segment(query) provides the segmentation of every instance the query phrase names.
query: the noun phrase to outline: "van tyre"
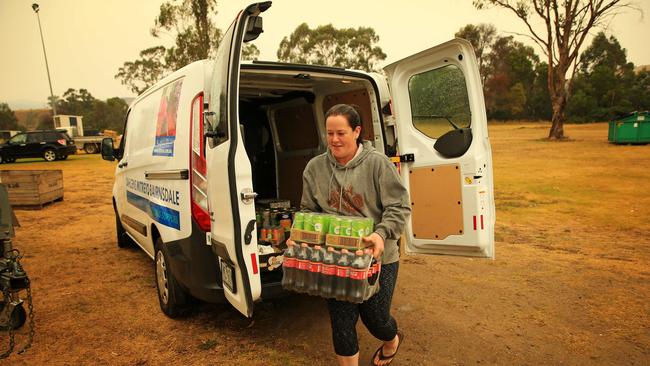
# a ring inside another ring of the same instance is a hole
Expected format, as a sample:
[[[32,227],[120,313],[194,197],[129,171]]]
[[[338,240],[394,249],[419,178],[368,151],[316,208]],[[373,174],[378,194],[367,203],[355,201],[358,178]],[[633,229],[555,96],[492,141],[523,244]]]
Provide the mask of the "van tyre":
[[[45,149],[43,153],[43,158],[48,162],[52,162],[56,160],[56,152],[52,149]]]
[[[154,248],[155,252],[154,263],[156,279],[156,285],[160,307],[164,314],[171,318],[176,318],[182,315],[187,311],[190,300],[190,296],[186,292],[178,283],[173,274],[169,266],[169,260],[161,238],[157,238]]]

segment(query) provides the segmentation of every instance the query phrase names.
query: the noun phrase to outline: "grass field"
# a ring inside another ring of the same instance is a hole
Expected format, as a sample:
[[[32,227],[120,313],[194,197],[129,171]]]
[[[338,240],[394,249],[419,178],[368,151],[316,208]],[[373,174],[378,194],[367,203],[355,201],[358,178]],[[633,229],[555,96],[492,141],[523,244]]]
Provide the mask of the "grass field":
[[[650,359],[650,146],[615,146],[607,143],[607,124],[565,125],[568,142],[547,142],[548,123],[502,123],[490,125],[497,211],[496,261],[440,256],[403,256],[392,311],[407,338],[394,365],[649,365]],[[65,200],[36,211],[16,210],[22,226],[17,229],[16,245],[25,255],[24,264],[33,281],[37,330],[34,346],[25,354],[11,356],[7,364],[126,365],[192,364],[199,365],[333,365],[328,317],[322,300],[307,296],[292,296],[277,302],[256,304],[254,320],[245,319],[227,305],[203,305],[183,320],[169,320],[158,309],[152,261],[138,249],[119,250],[115,243],[111,191],[115,163],[101,161],[98,155],[81,155],[53,163],[34,160],[0,166],[4,169],[64,169]],[[359,324],[361,363],[366,364],[379,343]],[[0,333],[0,348],[7,345],[6,333]]]

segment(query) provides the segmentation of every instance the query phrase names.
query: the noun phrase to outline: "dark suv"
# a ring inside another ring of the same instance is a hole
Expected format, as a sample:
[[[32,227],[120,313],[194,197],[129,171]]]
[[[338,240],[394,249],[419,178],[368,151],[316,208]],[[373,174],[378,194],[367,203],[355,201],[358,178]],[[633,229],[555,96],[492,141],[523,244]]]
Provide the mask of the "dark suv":
[[[0,163],[9,163],[13,162],[18,158],[28,158],[41,157],[49,162],[53,161],[66,159],[68,155],[76,153],[76,146],[74,142],[65,131],[49,130],[42,130],[40,131],[33,131],[20,133],[12,137],[5,143],[0,145]]]

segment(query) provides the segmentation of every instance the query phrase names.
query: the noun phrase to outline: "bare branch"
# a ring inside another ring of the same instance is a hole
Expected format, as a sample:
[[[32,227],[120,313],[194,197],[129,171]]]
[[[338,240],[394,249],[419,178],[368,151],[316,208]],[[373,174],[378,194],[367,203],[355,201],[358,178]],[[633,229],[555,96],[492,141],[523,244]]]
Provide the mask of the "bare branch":
[[[540,42],[548,47],[548,45],[535,31],[529,21],[527,14],[522,13],[507,1],[499,0],[491,0],[493,3],[510,10],[519,18],[523,21],[531,33],[533,37],[537,38]]]

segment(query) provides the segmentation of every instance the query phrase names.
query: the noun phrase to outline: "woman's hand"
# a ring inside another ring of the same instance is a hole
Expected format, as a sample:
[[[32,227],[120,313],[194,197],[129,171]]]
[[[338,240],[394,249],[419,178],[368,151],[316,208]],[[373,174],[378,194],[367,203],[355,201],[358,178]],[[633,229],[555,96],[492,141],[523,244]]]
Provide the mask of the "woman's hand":
[[[372,245],[373,255],[374,259],[380,260],[381,257],[384,251],[384,240],[378,233],[373,233],[368,236],[362,238],[362,242],[369,243]]]

